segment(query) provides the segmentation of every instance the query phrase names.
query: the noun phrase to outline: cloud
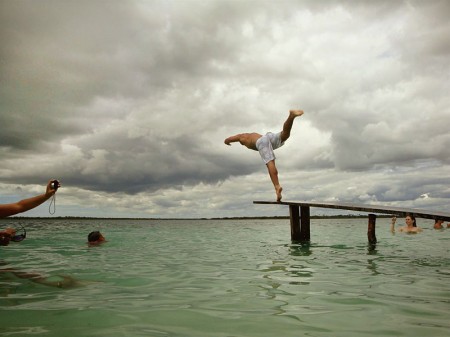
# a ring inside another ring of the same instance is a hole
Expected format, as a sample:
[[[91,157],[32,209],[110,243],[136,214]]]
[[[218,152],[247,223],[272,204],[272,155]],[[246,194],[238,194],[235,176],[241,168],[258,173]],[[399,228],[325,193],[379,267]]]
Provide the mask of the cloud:
[[[1,182],[27,190],[56,176],[79,198],[69,200],[80,207],[87,207],[83,199],[92,192],[101,197],[91,201],[110,209],[147,214],[148,208],[136,205],[141,202],[153,209],[151,214],[221,214],[255,212],[254,206],[239,211],[238,206],[257,196],[272,198],[273,191],[259,155],[235,144],[229,148],[222,143],[227,136],[242,132],[263,132],[280,130],[290,108],[304,108],[306,114],[295,122],[291,139],[277,151],[277,162],[286,193],[307,180],[306,194],[288,192],[297,198],[351,200],[363,202],[399,202],[420,203],[420,195],[427,193],[438,208],[447,197],[442,186],[447,186],[450,144],[446,122],[450,116],[448,88],[450,26],[446,16],[450,6],[444,1],[380,1],[374,2],[318,1],[260,1],[256,7],[253,1],[165,1],[113,3],[98,1],[19,1],[0,2],[0,36],[2,43],[0,54],[0,126]],[[373,181],[361,183],[358,179]]]

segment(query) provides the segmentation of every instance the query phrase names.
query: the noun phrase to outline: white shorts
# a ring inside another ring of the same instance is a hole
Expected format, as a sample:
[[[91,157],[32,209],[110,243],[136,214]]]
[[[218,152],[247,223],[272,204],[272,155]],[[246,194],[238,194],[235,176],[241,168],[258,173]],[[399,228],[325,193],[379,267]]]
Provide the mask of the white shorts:
[[[284,142],[281,142],[281,132],[276,134],[269,132],[263,136],[259,138],[256,142],[256,147],[258,150],[264,163],[266,164],[270,161],[276,159],[274,152],[274,150],[284,145]]]

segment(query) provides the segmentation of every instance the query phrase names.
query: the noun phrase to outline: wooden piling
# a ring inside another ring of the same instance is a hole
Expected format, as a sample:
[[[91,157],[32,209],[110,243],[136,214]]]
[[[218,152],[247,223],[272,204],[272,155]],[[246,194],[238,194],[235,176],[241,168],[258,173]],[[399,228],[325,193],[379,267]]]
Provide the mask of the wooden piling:
[[[289,208],[290,215],[291,237],[291,241],[306,242],[310,241],[310,206],[302,206],[290,205]]]
[[[376,244],[377,242],[375,230],[376,220],[376,215],[374,214],[369,214],[368,217],[368,230],[367,234],[369,243],[372,244]]]
[[[291,240],[294,241],[299,241],[301,240],[300,229],[301,231],[299,212],[299,207],[294,205],[289,205],[290,218],[291,236]]]
[[[309,242],[310,240],[310,207],[308,206],[300,206],[300,215],[301,213],[300,222],[300,241],[303,242]]]

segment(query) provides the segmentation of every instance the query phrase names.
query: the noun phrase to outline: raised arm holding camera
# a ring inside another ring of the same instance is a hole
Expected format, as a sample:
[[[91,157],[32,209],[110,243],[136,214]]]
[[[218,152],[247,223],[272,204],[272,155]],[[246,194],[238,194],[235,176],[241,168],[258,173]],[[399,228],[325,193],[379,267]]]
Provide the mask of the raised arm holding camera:
[[[50,180],[47,185],[45,193],[29,198],[21,200],[15,203],[5,204],[0,204],[0,218],[2,218],[21,213],[25,212],[34,208],[40,205],[52,197],[56,193],[57,189],[61,186],[58,180]],[[9,228],[3,231],[0,231],[0,245],[5,245],[9,244],[10,239],[15,236],[15,230]]]
[[[15,203],[7,204],[0,204],[0,218],[6,217],[20,213],[22,213],[34,208],[40,205],[52,197],[56,192],[60,185],[59,181],[55,180],[50,180],[47,185],[46,192],[40,195],[19,201]]]

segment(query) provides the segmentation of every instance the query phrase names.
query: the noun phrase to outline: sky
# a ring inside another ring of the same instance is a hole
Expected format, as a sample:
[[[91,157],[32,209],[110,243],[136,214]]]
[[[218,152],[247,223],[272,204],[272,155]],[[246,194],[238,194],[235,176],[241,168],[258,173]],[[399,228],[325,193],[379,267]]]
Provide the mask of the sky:
[[[224,139],[240,132],[280,132],[290,109],[302,109],[306,113],[295,120],[290,138],[275,152],[284,201],[333,201],[415,208],[450,212],[450,38],[450,1],[323,1],[175,0],[171,1],[31,0],[0,0],[0,203],[8,203],[43,193],[48,180],[58,178],[62,185],[56,196],[56,216],[179,218],[195,218],[288,215],[287,206],[253,204],[254,200],[275,201],[276,196],[266,168],[258,153],[235,143],[231,147],[224,145]],[[49,216],[49,202],[21,216]],[[326,210],[312,210],[312,214],[326,214]]]

